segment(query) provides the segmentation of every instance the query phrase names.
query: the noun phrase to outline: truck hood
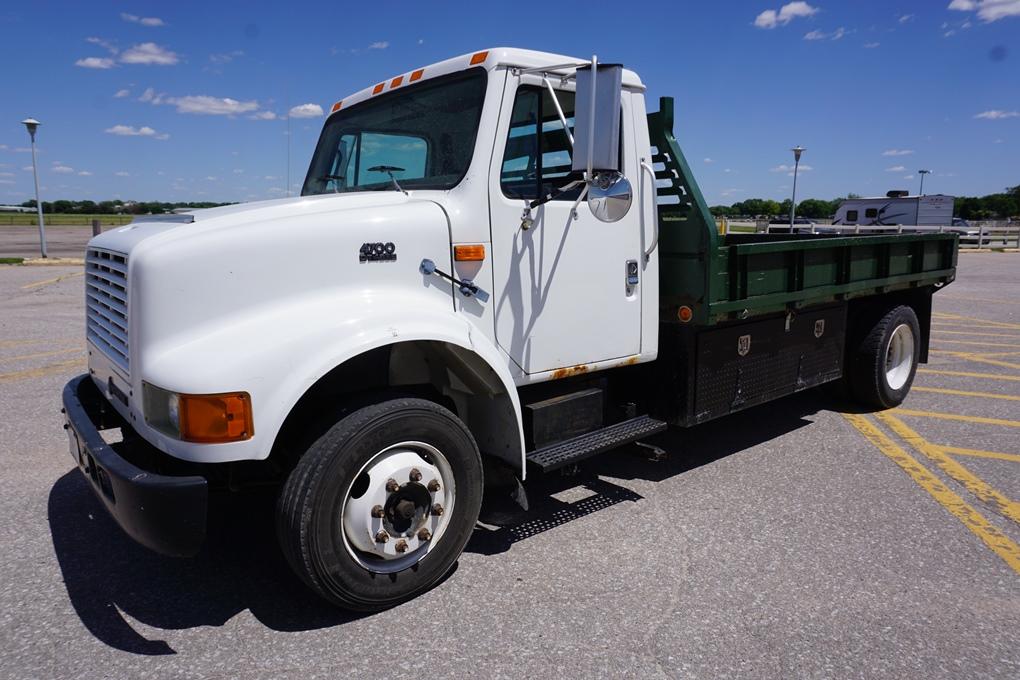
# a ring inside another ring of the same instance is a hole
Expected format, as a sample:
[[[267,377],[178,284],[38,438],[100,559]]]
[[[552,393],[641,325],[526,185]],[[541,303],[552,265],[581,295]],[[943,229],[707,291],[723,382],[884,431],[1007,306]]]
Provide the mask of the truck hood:
[[[128,225],[107,231],[91,240],[89,246],[128,254],[142,241],[152,239],[146,246],[154,246],[164,240],[171,240],[200,232],[230,228],[241,225],[274,221],[289,221],[321,215],[325,213],[338,213],[368,208],[379,208],[434,201],[393,191],[374,191],[353,193],[295,197],[239,204],[207,209],[199,209],[186,213],[170,215],[141,215]]]

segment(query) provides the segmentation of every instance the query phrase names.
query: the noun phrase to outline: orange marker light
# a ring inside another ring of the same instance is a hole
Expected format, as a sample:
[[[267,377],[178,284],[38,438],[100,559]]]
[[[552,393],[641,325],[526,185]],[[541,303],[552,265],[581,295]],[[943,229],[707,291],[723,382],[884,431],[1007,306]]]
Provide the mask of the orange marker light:
[[[181,439],[185,441],[204,443],[220,443],[241,441],[249,439],[253,436],[253,422],[250,396],[245,392],[236,393],[205,395],[179,395],[179,418]]]
[[[684,305],[684,306],[679,307],[677,314],[679,320],[685,323],[690,322],[693,317],[693,313],[692,309],[688,306]]]
[[[414,82],[420,79],[423,75],[425,69],[419,69],[412,72],[409,78],[409,82]]]
[[[331,109],[331,113],[334,113],[340,109],[342,105],[342,100],[337,102],[333,105]]]
[[[385,87],[385,83],[378,83],[373,89],[372,93],[373,95],[378,94],[383,91],[384,87]]]
[[[470,61],[470,65],[474,65],[482,63],[486,60],[488,55],[488,51],[484,51],[476,53],[471,57]]]
[[[394,78],[393,78],[390,84],[391,89],[400,86],[403,80],[403,76],[399,76]]]
[[[485,257],[485,247],[481,244],[473,244],[471,245],[456,245],[454,249],[455,261],[482,261]]]

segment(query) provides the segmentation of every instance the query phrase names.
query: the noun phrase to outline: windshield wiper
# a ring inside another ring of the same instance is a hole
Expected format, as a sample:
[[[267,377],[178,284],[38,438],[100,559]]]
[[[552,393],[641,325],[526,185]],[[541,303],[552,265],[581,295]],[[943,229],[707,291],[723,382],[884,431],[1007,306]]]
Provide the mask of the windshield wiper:
[[[393,173],[396,172],[402,172],[406,169],[397,166],[381,165],[368,168],[368,172],[384,172],[388,174],[393,185],[398,191],[400,191],[406,195],[409,193],[401,187]]]

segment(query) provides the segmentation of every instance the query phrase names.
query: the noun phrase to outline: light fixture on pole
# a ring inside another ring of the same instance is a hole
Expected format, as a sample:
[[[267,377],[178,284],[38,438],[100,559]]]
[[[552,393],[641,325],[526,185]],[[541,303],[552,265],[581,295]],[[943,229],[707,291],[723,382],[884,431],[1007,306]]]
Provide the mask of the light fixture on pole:
[[[796,188],[799,165],[799,161],[805,148],[804,148],[799,145],[791,149],[794,153],[795,161],[794,177],[790,213],[790,232],[792,235],[794,228],[794,222],[796,202]]]
[[[917,172],[921,177],[919,195],[923,196],[923,189],[924,179],[926,174],[930,174],[931,171],[926,169],[922,169]]]
[[[47,253],[43,212],[39,194],[39,187],[36,158],[35,141],[35,134],[38,127],[41,123],[33,118],[28,118],[20,122],[25,125],[30,136],[31,142],[32,160],[39,231],[41,257],[46,259]]]

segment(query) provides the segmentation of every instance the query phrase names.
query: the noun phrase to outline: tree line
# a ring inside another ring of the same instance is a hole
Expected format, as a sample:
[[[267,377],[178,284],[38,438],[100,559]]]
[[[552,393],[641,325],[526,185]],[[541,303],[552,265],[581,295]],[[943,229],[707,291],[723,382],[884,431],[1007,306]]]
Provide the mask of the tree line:
[[[169,213],[176,209],[188,208],[195,209],[217,207],[231,204],[212,202],[141,202],[114,200],[97,202],[89,200],[74,201],[70,200],[42,201],[43,214],[129,214],[136,215]],[[35,199],[21,203],[21,207],[32,208],[36,207]]]
[[[1008,188],[1004,193],[991,194],[980,197],[955,197],[954,216],[969,220],[996,219],[1004,219],[1020,216],[1020,185]],[[715,217],[755,216],[789,216],[791,201],[787,199],[781,202],[769,199],[751,198],[728,206],[722,205],[711,206],[710,210]],[[833,217],[842,201],[861,197],[855,194],[850,194],[845,198],[838,198],[831,200],[807,199],[798,203],[795,215],[804,218],[827,219]]]

